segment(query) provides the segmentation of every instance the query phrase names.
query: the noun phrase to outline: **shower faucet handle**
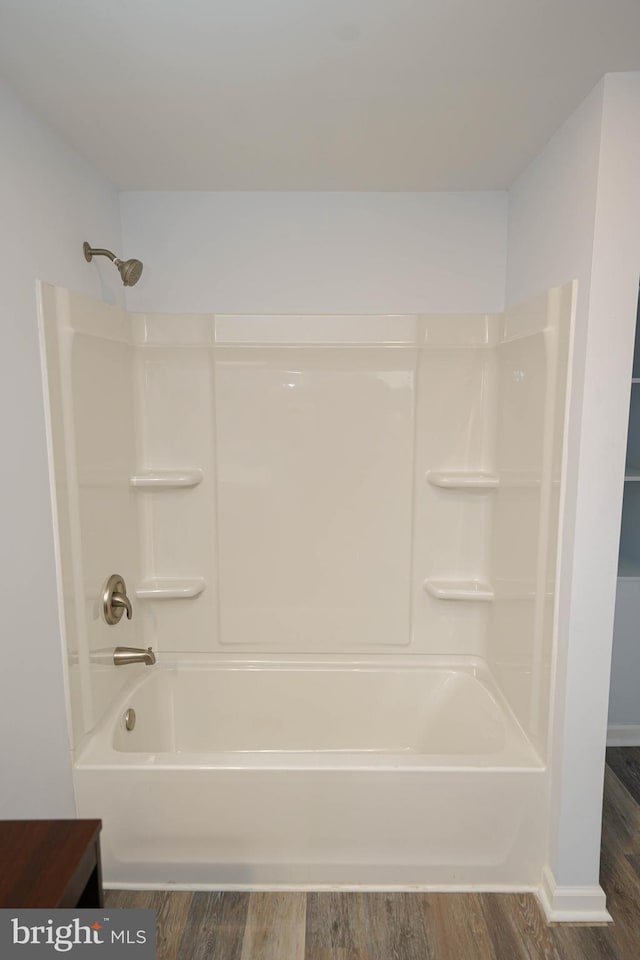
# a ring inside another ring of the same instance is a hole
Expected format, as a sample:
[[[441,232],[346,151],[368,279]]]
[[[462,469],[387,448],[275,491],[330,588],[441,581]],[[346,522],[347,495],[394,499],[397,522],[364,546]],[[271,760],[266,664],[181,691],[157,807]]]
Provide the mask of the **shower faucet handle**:
[[[127,595],[116,591],[112,594],[111,603],[112,608],[125,608],[127,619],[131,620],[133,615],[131,603]]]
[[[103,613],[107,624],[112,625],[119,623],[125,611],[128,620],[132,620],[133,614],[132,605],[127,595],[126,586],[123,578],[117,574],[113,574],[108,579],[104,587],[103,594]]]

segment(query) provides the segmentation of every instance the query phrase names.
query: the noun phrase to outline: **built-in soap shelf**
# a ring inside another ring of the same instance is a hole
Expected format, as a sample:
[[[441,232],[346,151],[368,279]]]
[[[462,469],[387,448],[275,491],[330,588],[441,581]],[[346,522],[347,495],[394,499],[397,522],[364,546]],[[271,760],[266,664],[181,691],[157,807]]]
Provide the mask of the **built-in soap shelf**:
[[[203,478],[203,472],[199,467],[179,470],[146,470],[138,472],[130,478],[130,484],[133,489],[144,491],[156,490],[193,488],[201,483]]]
[[[458,601],[491,602],[494,598],[494,591],[492,586],[486,582],[479,580],[442,580],[430,578],[424,581],[424,590],[431,596],[438,599],[448,601]]]
[[[640,466],[628,464],[625,469],[625,481],[636,482],[640,481]]]
[[[480,602],[491,602],[494,598],[494,590],[490,584],[481,580],[451,580],[435,578],[429,578],[424,581],[424,592],[437,599],[447,601]],[[499,485],[498,475],[485,471],[459,470],[431,470],[426,473],[426,481],[435,487],[447,490],[468,492],[489,493],[497,489]]]
[[[427,471],[426,480],[433,486],[446,489],[484,492],[488,492],[495,489],[499,486],[499,479],[497,475],[481,471]]]
[[[135,592],[137,599],[158,600],[192,599],[202,594],[206,586],[205,578],[150,578],[143,581],[137,586]]]

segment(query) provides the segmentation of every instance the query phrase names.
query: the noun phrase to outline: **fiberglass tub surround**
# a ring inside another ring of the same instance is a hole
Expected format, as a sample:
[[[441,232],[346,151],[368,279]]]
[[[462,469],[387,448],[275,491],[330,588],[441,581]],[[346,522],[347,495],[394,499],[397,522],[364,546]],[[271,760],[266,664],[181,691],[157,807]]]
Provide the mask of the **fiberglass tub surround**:
[[[504,316],[287,317],[128,315],[53,287],[43,291],[79,812],[103,818],[106,882],[208,884],[384,884],[536,886],[542,867],[559,488],[572,289],[566,286]],[[135,608],[133,622],[110,628],[100,619],[97,599],[107,575],[123,573]],[[114,668],[110,659],[115,645],[154,646],[156,666]],[[92,430],[115,409],[122,440],[115,455],[94,441]],[[121,719],[128,707],[136,710],[136,729],[127,732]]]

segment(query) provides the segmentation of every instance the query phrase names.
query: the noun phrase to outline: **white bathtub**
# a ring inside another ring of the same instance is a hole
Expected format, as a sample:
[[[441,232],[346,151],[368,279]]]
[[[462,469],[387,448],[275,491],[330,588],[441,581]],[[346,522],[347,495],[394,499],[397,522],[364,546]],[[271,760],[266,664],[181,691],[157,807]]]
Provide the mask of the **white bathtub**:
[[[541,874],[545,769],[480,662],[448,663],[358,663],[202,664],[170,668],[158,664],[130,686],[80,750],[74,769],[79,816],[103,818],[103,860],[106,885],[211,887],[362,886],[522,888],[535,886]],[[129,707],[137,712],[136,728],[128,733],[122,717]]]

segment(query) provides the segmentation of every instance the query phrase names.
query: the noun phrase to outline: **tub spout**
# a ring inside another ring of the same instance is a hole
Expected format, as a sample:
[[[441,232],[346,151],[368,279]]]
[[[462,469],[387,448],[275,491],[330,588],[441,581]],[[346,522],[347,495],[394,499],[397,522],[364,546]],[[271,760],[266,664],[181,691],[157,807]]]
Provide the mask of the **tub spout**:
[[[143,663],[146,665],[152,665],[156,663],[156,657],[151,647],[146,649],[129,647],[116,647],[114,651],[113,660],[115,666],[139,663]]]

